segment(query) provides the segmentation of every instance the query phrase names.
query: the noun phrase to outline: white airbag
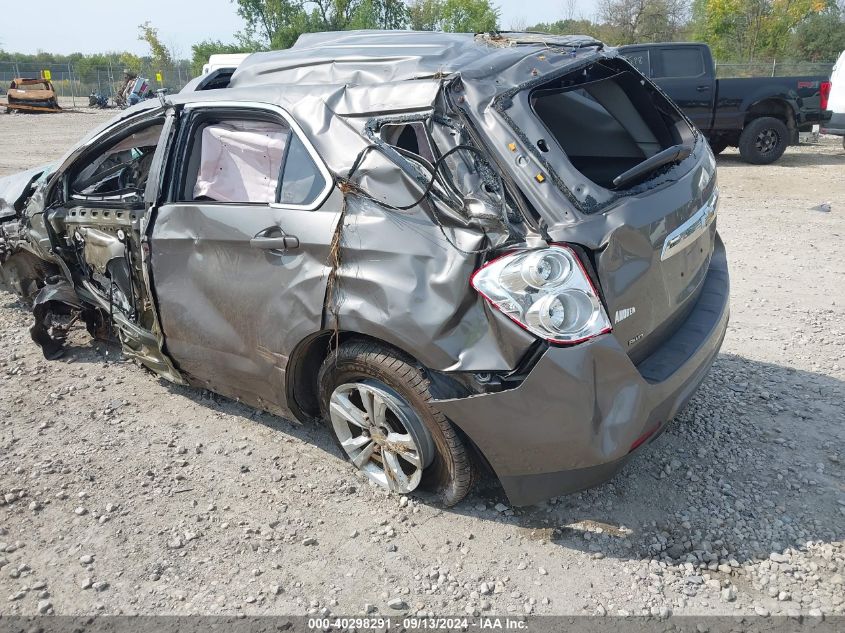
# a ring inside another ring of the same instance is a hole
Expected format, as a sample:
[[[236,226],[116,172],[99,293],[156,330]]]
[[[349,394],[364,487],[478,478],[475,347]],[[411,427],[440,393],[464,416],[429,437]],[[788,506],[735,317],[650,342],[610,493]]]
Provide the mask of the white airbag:
[[[235,121],[212,124],[203,129],[201,143],[201,162],[193,193],[194,199],[207,198],[221,202],[275,202],[281,166],[290,131],[281,125],[263,122]]]

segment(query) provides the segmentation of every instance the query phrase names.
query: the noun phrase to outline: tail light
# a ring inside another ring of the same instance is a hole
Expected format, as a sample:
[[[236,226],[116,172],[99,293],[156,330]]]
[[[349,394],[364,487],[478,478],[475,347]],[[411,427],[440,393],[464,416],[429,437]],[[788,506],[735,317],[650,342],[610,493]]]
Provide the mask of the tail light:
[[[581,262],[570,248],[562,245],[554,245],[543,249],[516,251],[493,260],[475,272],[471,280],[472,286],[489,302],[519,325],[539,337],[556,344],[576,344],[611,331],[611,324],[597,293]]]
[[[821,110],[828,110],[828,103],[832,85],[830,81],[825,81],[821,83],[820,90],[820,106]]]

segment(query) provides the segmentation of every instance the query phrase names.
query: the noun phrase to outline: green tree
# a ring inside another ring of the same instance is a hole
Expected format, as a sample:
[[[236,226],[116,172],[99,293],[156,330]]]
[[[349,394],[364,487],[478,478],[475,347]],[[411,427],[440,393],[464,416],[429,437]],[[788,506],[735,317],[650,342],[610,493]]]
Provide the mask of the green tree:
[[[823,62],[835,60],[845,48],[845,16],[839,7],[832,5],[823,11],[809,16],[798,25],[791,34],[789,46],[789,56],[795,60]]]
[[[404,3],[400,0],[363,0],[355,9],[349,22],[345,28],[354,29],[379,29],[400,30],[406,28],[408,23],[408,11]]]
[[[618,45],[645,42],[676,41],[684,31],[688,21],[689,9],[688,0],[600,0],[598,7],[598,15],[603,24],[606,33],[605,37],[610,43]]]
[[[441,27],[443,31],[452,32],[485,32],[494,31],[498,29],[499,9],[492,6],[489,0],[447,0],[443,3]]]
[[[442,0],[414,0],[408,8],[410,26],[412,30],[421,31],[433,31],[438,29],[441,12]]]
[[[139,25],[139,35],[138,39],[147,43],[150,48],[153,64],[159,69],[171,68],[173,64],[173,60],[170,52],[166,46],[160,40],[157,29],[153,27],[149,21]]]
[[[118,64],[121,68],[121,70],[127,69],[133,72],[137,73],[141,71],[143,61],[142,58],[129,52],[123,52],[118,55]]]
[[[790,36],[801,24],[826,10],[836,6],[826,0],[772,0],[770,13],[765,23],[764,36],[764,46],[769,55],[776,59],[785,57],[790,50]]]
[[[208,62],[209,57],[214,54],[225,54],[250,52],[254,51],[237,44],[229,44],[214,40],[205,40],[192,46],[191,71],[194,76],[201,74],[203,65]]]
[[[289,48],[302,33],[368,28],[375,29],[404,29],[407,25],[407,10],[402,0],[236,0],[239,14],[246,22],[246,30],[240,37],[241,43],[251,47],[257,46],[276,49]]]
[[[498,30],[499,9],[493,6],[489,0],[412,0],[408,8],[410,27],[415,30],[435,30],[449,32],[485,32]]]
[[[694,38],[709,43],[717,59],[726,62],[752,62],[757,60],[783,57],[790,48],[791,34],[814,15],[826,11],[829,6],[827,0],[695,0],[693,8]]]
[[[594,37],[601,40],[610,40],[609,36],[612,36],[612,30],[606,25],[586,19],[563,19],[555,22],[547,23],[540,23],[527,28],[528,31],[564,35],[586,35]]]

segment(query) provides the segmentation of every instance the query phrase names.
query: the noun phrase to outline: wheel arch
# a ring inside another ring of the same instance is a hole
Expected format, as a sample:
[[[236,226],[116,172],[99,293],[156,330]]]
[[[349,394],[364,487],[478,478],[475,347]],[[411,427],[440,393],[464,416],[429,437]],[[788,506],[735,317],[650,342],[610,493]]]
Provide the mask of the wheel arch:
[[[796,109],[790,101],[782,98],[774,97],[768,97],[754,102],[749,105],[745,115],[744,126],[746,126],[755,119],[765,117],[772,117],[781,120],[787,127],[790,133],[791,143],[797,142]]]
[[[368,341],[396,354],[408,362],[420,368],[429,378],[432,390],[450,395],[461,388],[457,382],[452,384],[447,376],[440,372],[434,372],[417,359],[415,355],[395,344],[371,335],[349,330],[325,330],[316,332],[299,343],[289,357],[285,377],[285,391],[287,407],[298,420],[305,422],[317,422],[321,416],[319,406],[317,377],[320,367],[329,355],[337,346],[354,341]],[[466,432],[453,422],[452,425],[477,459],[476,464],[489,473],[495,474],[486,457],[480,448]]]
[[[285,376],[285,392],[288,407],[297,418],[304,421],[312,421],[320,418],[317,390],[317,374],[321,365],[332,351],[338,346],[353,340],[369,341],[397,354],[428,373],[429,369],[407,350],[395,344],[371,335],[349,330],[322,330],[313,334],[300,342],[294,349],[288,360]]]

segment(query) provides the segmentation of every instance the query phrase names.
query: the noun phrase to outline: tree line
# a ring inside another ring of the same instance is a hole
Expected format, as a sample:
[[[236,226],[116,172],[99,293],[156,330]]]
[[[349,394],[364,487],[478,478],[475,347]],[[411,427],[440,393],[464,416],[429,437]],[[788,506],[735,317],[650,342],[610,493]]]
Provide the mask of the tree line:
[[[499,10],[491,0],[286,0],[235,0],[238,13],[247,24],[244,32],[237,34],[235,42],[204,41],[192,47],[194,67],[200,68],[212,53],[288,48],[303,33],[331,30],[372,29],[406,29],[457,32],[483,32],[501,29],[590,35],[613,45],[660,41],[701,41],[709,43],[721,63],[747,63],[766,60],[833,61],[845,47],[845,0],[600,0],[595,17],[585,17],[576,15],[575,0],[567,0],[562,7],[563,19],[539,24],[502,24]]]
[[[73,53],[64,55],[40,51],[34,54],[23,54],[8,52],[0,49],[0,64],[16,64],[24,70],[21,74],[31,75],[34,69],[52,69],[54,73],[59,69],[72,67],[75,79],[87,83],[96,81],[98,74],[105,70],[110,70],[113,77],[119,82],[126,70],[131,73],[152,72],[160,72],[170,81],[174,81],[175,70],[178,65],[186,78],[189,72],[188,60],[180,59],[180,55],[162,43],[157,30],[149,21],[138,26],[138,39],[146,43],[149,48],[148,55],[137,55],[126,51],[89,54]]]
[[[329,30],[378,29],[405,29],[456,32],[485,32],[503,29],[591,35],[613,45],[658,41],[703,41],[711,46],[720,63],[745,63],[770,60],[833,61],[845,47],[845,0],[600,0],[594,17],[577,16],[574,0],[565,0],[559,20],[537,24],[501,24],[501,14],[494,0],[233,0],[238,14],[247,26],[229,42],[206,40],[191,46],[191,71],[197,75],[211,54],[260,51],[290,47],[301,34]],[[42,52],[32,55],[14,55],[0,50],[0,60],[49,64],[73,64],[76,73],[84,73],[88,69],[110,66],[133,70],[152,67],[166,70],[181,62],[182,55],[162,44],[156,29],[148,22],[139,26],[139,38],[149,46],[149,56],[139,56],[124,52],[89,55],[58,55]]]

